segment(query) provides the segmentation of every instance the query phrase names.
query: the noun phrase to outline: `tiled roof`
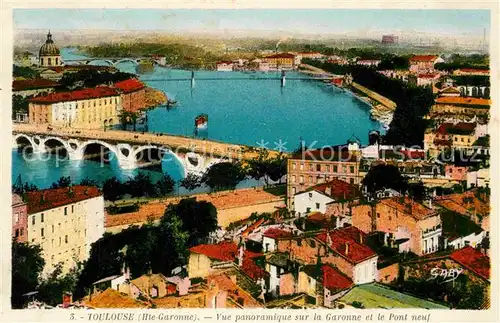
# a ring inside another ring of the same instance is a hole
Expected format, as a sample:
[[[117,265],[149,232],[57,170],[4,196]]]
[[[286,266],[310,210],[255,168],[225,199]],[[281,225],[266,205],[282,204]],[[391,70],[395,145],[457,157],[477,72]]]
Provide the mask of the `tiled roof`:
[[[463,193],[449,194],[450,195],[439,196],[435,198],[435,203],[449,210],[454,211],[463,215],[468,216],[474,213],[474,211],[483,216],[489,215],[490,211],[489,197],[486,196],[486,200],[478,199],[475,194],[476,190],[472,190]],[[471,201],[470,203],[466,203],[467,199]]]
[[[455,71],[456,72],[474,73],[481,74],[488,74],[490,73],[489,69],[484,69],[466,68],[462,68]]]
[[[417,55],[410,58],[410,61],[421,62],[429,62],[434,61],[439,57],[435,55]]]
[[[12,87],[13,91],[20,91],[33,89],[37,89],[50,88],[60,86],[60,84],[56,82],[50,80],[44,79],[34,79],[30,80],[14,80],[12,83]]]
[[[52,93],[45,96],[41,96],[35,97],[29,100],[30,102],[37,103],[44,103],[48,104],[53,103],[71,101],[86,100],[90,99],[101,98],[112,96],[117,96],[118,92],[115,89],[107,87],[97,87],[95,88],[91,88],[80,90],[73,91],[69,92],[64,92]]]
[[[264,234],[265,237],[273,238],[274,239],[287,238],[292,236],[293,235],[292,232],[280,229],[281,228],[269,228]]]
[[[460,122],[455,124],[451,123],[444,123],[439,126],[436,132],[440,134],[459,134],[466,135],[470,134],[474,132],[477,124],[473,123]]]
[[[258,308],[264,306],[260,303],[248,293],[232,281],[227,275],[223,274],[207,276],[207,284],[210,286],[213,282],[219,290],[226,291],[228,292],[228,298],[232,300],[237,303],[238,299],[243,302],[243,308]]]
[[[422,220],[429,217],[438,214],[435,210],[427,208],[423,205],[412,200],[406,196],[404,197],[394,197],[381,200],[380,203],[382,203],[396,209],[401,213],[406,215],[412,217],[417,220]]]
[[[124,92],[124,93],[128,93],[143,89],[145,87],[143,83],[136,79],[133,78],[115,83],[115,87]]]
[[[219,65],[222,64],[231,65],[234,63],[231,61],[219,61],[215,64]]]
[[[191,252],[205,255],[209,258],[221,261],[234,261],[237,256],[238,246],[233,242],[222,242],[218,244],[203,244],[195,246],[189,249]]]
[[[439,78],[440,76],[440,74],[436,73],[427,73],[425,74],[420,74],[419,73],[418,78],[431,79]]]
[[[451,253],[450,258],[461,265],[487,280],[489,280],[490,276],[490,258],[486,255],[477,250],[470,246],[457,250]]]
[[[149,304],[136,300],[121,293],[113,289],[109,288],[104,291],[98,294],[94,295],[90,298],[86,297],[83,302],[84,305],[89,306],[95,308],[148,308]]]
[[[334,180],[324,183],[313,186],[310,190],[314,190],[322,193],[336,200],[342,200],[359,197],[360,193],[358,187],[354,185],[338,179],[334,179]]]
[[[243,261],[242,270],[250,277],[255,280],[262,278],[268,277],[269,273],[255,263],[254,258],[259,257],[264,255],[258,253],[254,253],[247,250],[245,250],[243,257]]]
[[[359,263],[367,259],[377,255],[371,248],[366,245],[366,234],[354,226],[338,229],[333,231],[320,233],[316,237],[321,241],[328,242],[327,235],[328,233],[330,236],[331,243],[330,247],[336,252],[353,263]]]
[[[101,196],[102,194],[97,187],[77,185],[71,187],[52,189],[28,192],[26,195],[26,199],[28,206],[28,214],[32,214],[58,207]]]
[[[318,265],[308,265],[304,266],[303,271],[310,276],[321,281],[324,287],[334,292],[335,292],[349,288],[354,285],[353,284],[352,280],[330,265],[328,264],[320,265],[320,271]]]
[[[488,106],[492,103],[490,99],[479,98],[465,97],[440,97],[435,99],[435,103],[440,104],[444,104],[471,105],[481,105]]]
[[[263,218],[260,219],[249,226],[241,233],[242,238],[243,237],[247,236],[251,233],[263,223],[264,223],[265,219]]]
[[[293,155],[292,159],[309,160],[323,161],[338,162],[357,162],[358,159],[356,154],[348,150],[348,145],[339,145],[335,146],[327,146],[322,148],[305,150],[303,153],[299,152]]]
[[[12,196],[12,206],[21,205],[21,204],[25,204],[23,200],[20,195],[16,194],[13,193]]]

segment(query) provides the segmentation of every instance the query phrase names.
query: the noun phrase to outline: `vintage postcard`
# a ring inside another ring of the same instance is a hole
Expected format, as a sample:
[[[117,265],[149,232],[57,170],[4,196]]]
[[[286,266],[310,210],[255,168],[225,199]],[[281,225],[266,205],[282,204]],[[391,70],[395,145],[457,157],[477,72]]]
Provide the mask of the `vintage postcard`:
[[[497,138],[494,120],[498,88],[498,10],[493,4],[464,8],[372,8],[368,5],[348,8],[188,8],[121,7],[96,8],[15,6],[15,1],[3,16],[5,66],[2,85],[4,109],[3,162],[5,197],[3,271],[4,315],[12,320],[123,321],[358,321],[419,322],[480,319],[493,320],[498,313],[498,281],[491,269],[498,252],[498,219],[494,205]],[[475,310],[473,317],[461,310]]]

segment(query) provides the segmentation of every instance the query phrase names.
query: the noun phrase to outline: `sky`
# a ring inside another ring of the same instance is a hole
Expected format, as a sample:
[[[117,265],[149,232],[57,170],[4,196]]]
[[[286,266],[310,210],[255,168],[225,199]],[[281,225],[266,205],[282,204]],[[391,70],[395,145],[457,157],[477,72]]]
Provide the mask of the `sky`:
[[[489,10],[418,10],[334,9],[310,9],[306,10],[274,9],[217,10],[199,9],[35,9],[15,9],[14,14],[14,25],[16,29],[43,29],[62,30],[85,29],[132,30],[160,30],[173,33],[202,31],[215,32],[236,30],[251,31],[264,31],[269,30],[309,34],[342,33],[347,32],[351,33],[413,31],[436,34],[461,35],[482,35],[484,27],[489,32],[490,14]]]

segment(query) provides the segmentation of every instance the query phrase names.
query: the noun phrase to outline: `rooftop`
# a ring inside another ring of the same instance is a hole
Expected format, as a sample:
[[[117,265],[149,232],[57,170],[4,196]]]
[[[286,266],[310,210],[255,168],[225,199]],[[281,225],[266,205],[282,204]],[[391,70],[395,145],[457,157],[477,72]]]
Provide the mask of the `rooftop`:
[[[314,190],[322,193],[336,200],[344,200],[359,197],[360,193],[358,187],[354,185],[338,179],[334,179],[334,180],[324,183],[316,185],[307,190]]]
[[[92,296],[91,298],[87,297],[83,300],[83,304],[95,308],[148,308],[149,304],[136,300],[113,289],[109,288],[104,291]]]
[[[394,197],[381,200],[380,203],[382,203],[397,210],[397,211],[407,215],[417,220],[422,220],[427,218],[431,216],[437,215],[436,210],[430,209],[423,205],[410,199],[410,198],[406,196],[404,197]]]
[[[450,257],[451,259],[475,273],[488,281],[490,278],[490,258],[486,255],[477,250],[470,246],[457,250],[451,253]]]
[[[60,86],[60,84],[56,82],[50,80],[44,79],[33,79],[29,80],[14,80],[12,83],[12,87],[13,91],[20,91],[34,89],[40,89],[56,87]]]
[[[29,100],[30,102],[37,103],[48,104],[60,102],[75,101],[93,99],[119,95],[116,89],[111,88],[107,87],[97,87],[95,88],[91,88],[80,90],[73,91],[69,92],[64,92],[52,93],[45,96],[41,96],[35,97]]]
[[[435,309],[447,309],[448,307],[431,301],[415,297],[408,294],[398,292],[382,285],[375,283],[369,283],[371,284],[358,285],[353,288],[338,300],[340,301],[351,304],[355,301],[362,303],[364,307],[369,309],[371,308],[378,309],[383,308],[387,309],[400,308],[412,308]]]
[[[263,57],[265,58],[285,58],[294,59],[295,57],[295,55],[288,53],[280,53],[276,54]]]
[[[286,238],[293,236],[293,234],[291,231],[285,230],[278,228],[270,228],[264,232],[264,237],[267,237],[275,239]]]
[[[209,258],[221,261],[234,261],[237,256],[238,247],[235,243],[231,242],[222,242],[218,244],[203,244],[192,247],[190,250],[193,253],[203,254]]]
[[[134,78],[133,78],[115,83],[115,87],[119,89],[125,93],[128,93],[143,89],[145,88],[144,84],[140,81]]]
[[[475,132],[476,124],[472,123],[460,122],[455,124],[451,123],[444,123],[439,126],[436,132],[440,134],[450,134],[469,135]]]
[[[350,288],[353,284],[352,280],[350,279],[335,268],[328,264],[319,265],[307,265],[303,267],[303,271],[308,275],[312,277],[321,281],[324,287],[334,292]]]
[[[25,204],[25,203],[20,195],[16,194],[13,193],[12,196],[12,206],[16,206],[20,205]]]
[[[434,61],[439,57],[436,55],[416,55],[410,58],[410,63],[411,61],[420,62],[430,62]]]
[[[366,245],[366,234],[354,226],[335,230],[318,234],[317,237],[320,241],[328,242],[327,235],[328,233],[330,236],[331,243],[330,247],[336,252],[353,263],[359,263],[377,255],[371,248]]]
[[[98,188],[93,186],[87,186],[78,185],[64,188],[50,189],[28,192],[26,195],[26,199],[28,206],[28,214],[32,214],[62,206],[97,197],[102,195]]]

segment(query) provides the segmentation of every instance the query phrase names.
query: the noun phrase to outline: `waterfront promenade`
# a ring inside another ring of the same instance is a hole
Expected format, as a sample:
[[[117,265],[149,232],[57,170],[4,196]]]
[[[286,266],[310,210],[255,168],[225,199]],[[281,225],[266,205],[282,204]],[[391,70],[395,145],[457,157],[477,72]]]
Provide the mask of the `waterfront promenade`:
[[[100,140],[108,142],[125,143],[141,145],[150,144],[156,144],[165,146],[174,151],[184,152],[189,151],[209,156],[228,158],[240,160],[250,160],[258,156],[258,151],[252,147],[241,145],[225,143],[211,140],[206,140],[173,135],[125,131],[120,130],[84,129],[64,127],[54,127],[47,124],[43,125],[21,124],[17,123],[13,125],[13,133],[18,134],[18,133],[47,136],[52,136],[66,138]],[[269,150],[271,156],[278,155],[277,151]]]

